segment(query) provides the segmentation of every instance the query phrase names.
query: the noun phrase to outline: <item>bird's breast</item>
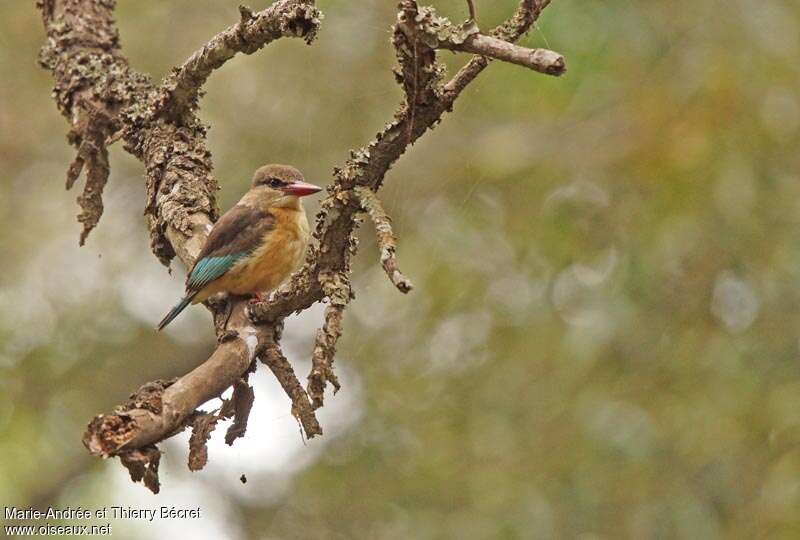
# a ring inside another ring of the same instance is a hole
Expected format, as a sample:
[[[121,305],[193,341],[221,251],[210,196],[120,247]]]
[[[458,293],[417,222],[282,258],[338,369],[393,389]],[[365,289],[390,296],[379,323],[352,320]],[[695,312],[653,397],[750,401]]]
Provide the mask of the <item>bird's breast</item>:
[[[304,211],[291,209],[279,208],[270,210],[275,217],[275,227],[263,236],[261,244],[250,257],[240,263],[231,274],[227,290],[235,294],[245,295],[257,292],[266,292],[275,289],[293,273],[303,261],[309,237],[309,225]]]

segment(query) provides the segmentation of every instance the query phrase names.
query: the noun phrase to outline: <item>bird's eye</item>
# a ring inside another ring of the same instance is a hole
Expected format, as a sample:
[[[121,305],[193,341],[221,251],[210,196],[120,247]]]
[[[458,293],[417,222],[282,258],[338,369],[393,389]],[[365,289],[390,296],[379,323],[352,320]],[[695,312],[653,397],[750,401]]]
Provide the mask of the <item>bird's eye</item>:
[[[274,188],[278,188],[282,186],[282,182],[279,180],[275,178],[269,180],[269,186]]]

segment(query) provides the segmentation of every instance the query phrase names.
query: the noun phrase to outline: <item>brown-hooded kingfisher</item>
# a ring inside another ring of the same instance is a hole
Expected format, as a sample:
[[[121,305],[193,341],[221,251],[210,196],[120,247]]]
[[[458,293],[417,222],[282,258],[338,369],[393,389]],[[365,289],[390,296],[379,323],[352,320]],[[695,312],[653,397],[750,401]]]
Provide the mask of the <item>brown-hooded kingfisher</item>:
[[[261,295],[278,287],[303,261],[310,233],[309,223],[299,198],[321,191],[320,187],[307,183],[300,171],[291,166],[272,164],[260,167],[254,174],[250,190],[216,222],[209,234],[207,240],[187,278],[185,296],[159,323],[158,330],[162,329],[189,305],[199,303],[220,292],[253,297],[260,299]]]

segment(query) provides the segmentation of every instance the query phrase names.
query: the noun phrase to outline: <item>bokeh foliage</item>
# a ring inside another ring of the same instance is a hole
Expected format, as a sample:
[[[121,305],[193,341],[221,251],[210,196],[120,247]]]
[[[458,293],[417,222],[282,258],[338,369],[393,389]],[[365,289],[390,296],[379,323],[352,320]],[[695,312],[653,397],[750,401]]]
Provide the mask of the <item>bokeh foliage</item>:
[[[285,488],[273,497],[246,497],[240,493],[280,475],[258,477],[255,463],[246,486],[228,474],[201,504],[224,506],[231,536],[246,538],[800,538],[800,156],[800,4],[786,0],[635,2],[588,0],[555,0],[523,44],[555,48],[567,57],[569,74],[556,80],[513,66],[493,64],[456,104],[455,112],[410,150],[388,176],[382,197],[395,220],[401,266],[418,288],[405,298],[381,274],[369,227],[364,226],[355,282],[356,300],[348,311],[338,364],[358,390],[359,419],[301,465],[284,474]],[[148,379],[178,375],[204,359],[213,343],[210,326],[199,307],[169,334],[156,334],[151,327],[180,293],[182,269],[176,264],[171,278],[149,252],[141,215],[144,199],[141,166],[119,148],[113,148],[105,214],[85,248],[78,249],[75,197],[61,189],[71,154],[63,136],[66,128],[49,97],[50,77],[34,63],[44,33],[31,2],[5,2],[0,9],[0,272],[0,500],[7,505],[92,503],[123,497],[108,476],[119,464],[89,459],[79,442],[83,424]],[[322,184],[351,148],[362,145],[387,121],[401,96],[390,72],[393,2],[318,1],[326,16],[319,39],[310,47],[285,39],[252,56],[238,58],[212,76],[202,103],[225,209],[240,196],[253,169],[263,162],[291,162]],[[217,31],[236,20],[238,2],[121,0],[117,14],[125,51],[134,67],[159,78]],[[512,10],[515,1],[476,1],[480,26],[486,29]],[[310,355],[314,326],[290,324],[296,360]],[[213,482],[215,460],[236,460],[235,449],[212,452],[210,469],[185,480],[198,485]],[[434,4],[456,20],[466,16],[464,2],[443,0]],[[172,479],[183,476],[184,447],[173,447]],[[465,59],[445,52],[453,69]]]

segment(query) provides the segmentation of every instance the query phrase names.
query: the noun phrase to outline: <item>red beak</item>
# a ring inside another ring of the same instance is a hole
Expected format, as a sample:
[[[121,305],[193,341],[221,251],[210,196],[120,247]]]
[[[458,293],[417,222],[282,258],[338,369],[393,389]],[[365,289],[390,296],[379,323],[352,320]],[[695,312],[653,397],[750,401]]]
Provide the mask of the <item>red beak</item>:
[[[317,193],[323,189],[320,187],[309,183],[298,181],[296,181],[284,187],[282,191],[288,194],[301,197]]]

